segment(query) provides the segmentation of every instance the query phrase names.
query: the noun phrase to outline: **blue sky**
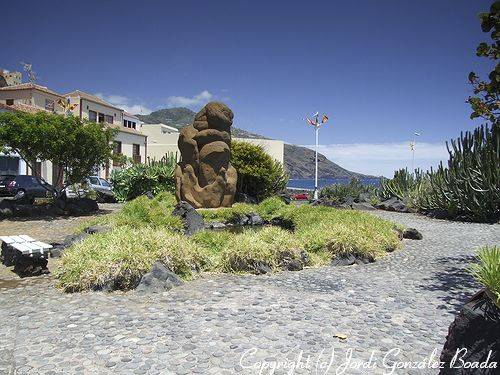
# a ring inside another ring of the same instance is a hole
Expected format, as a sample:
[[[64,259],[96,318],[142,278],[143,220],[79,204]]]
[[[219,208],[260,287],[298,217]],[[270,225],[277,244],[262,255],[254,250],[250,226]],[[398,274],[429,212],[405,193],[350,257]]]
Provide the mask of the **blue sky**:
[[[292,143],[310,145],[315,141],[312,129],[308,128],[302,118],[316,110],[327,113],[331,120],[321,131],[321,150],[334,161],[347,168],[365,173],[390,175],[393,169],[409,165],[410,155],[408,144],[414,131],[420,132],[416,152],[417,166],[428,167],[446,156],[443,142],[478,124],[468,119],[470,107],[464,102],[470,91],[465,78],[469,71],[487,72],[491,65],[474,55],[476,45],[487,37],[480,29],[477,13],[489,9],[490,1],[478,0],[297,1],[141,1],[34,1],[10,2],[2,7],[2,37],[0,67],[10,70],[20,69],[19,61],[30,61],[39,76],[39,83],[63,93],[76,89],[98,94],[126,109],[142,113],[170,106],[185,105],[197,111],[207,100],[223,100],[235,111],[235,126]]]

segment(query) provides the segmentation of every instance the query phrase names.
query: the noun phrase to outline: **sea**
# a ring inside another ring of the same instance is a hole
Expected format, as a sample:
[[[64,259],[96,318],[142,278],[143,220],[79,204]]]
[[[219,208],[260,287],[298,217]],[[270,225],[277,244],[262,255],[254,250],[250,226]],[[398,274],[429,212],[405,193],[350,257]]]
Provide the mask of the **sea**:
[[[314,189],[314,179],[290,179],[287,188],[306,189]],[[318,187],[320,188],[334,184],[347,184],[350,182],[350,178],[346,177],[344,178],[322,179],[318,179]],[[365,178],[360,180],[360,182],[365,185],[371,185],[379,187],[380,185],[380,178]]]

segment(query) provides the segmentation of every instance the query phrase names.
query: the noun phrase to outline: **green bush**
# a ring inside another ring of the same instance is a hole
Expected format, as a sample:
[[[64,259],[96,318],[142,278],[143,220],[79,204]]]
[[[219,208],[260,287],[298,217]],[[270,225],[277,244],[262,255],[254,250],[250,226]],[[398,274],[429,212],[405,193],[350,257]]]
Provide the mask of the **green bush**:
[[[368,197],[370,201],[377,196],[377,188],[372,185],[365,185],[361,183],[358,179],[354,178],[349,180],[349,184],[335,184],[322,188],[319,193],[319,197],[322,199],[326,199],[334,203],[344,203],[349,196],[355,200],[359,200],[362,194]]]
[[[479,263],[473,264],[470,268],[471,273],[478,282],[485,286],[492,295],[495,303],[500,307],[500,246],[489,247],[485,246],[478,251],[478,257]]]
[[[275,160],[265,152],[262,146],[250,144],[251,143],[233,141],[231,145],[231,163],[238,172],[237,189],[237,194],[242,193],[254,197],[259,201],[269,197],[283,190],[286,186],[288,182],[288,177],[284,170],[283,165]]]
[[[116,198],[121,201],[127,201],[149,192],[155,195],[163,191],[171,192],[175,192],[175,181],[174,174],[176,163],[176,155],[172,154],[168,154],[158,161],[149,158],[145,164],[134,164],[123,169],[113,169],[111,173],[111,180]]]

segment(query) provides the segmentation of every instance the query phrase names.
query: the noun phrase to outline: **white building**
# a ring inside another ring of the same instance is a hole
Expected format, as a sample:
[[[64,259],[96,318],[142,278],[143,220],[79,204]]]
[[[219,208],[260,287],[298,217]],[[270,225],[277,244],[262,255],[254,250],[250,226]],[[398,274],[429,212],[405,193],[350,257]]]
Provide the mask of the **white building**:
[[[0,87],[0,111],[18,111],[32,113],[40,111],[45,111],[64,115],[64,110],[58,102],[62,99],[76,105],[72,112],[76,116],[87,120],[105,124],[118,130],[114,140],[114,152],[124,155],[135,162],[144,162],[146,157],[147,137],[136,129],[124,126],[124,111],[117,107],[93,95],[77,90],[63,96],[43,86],[31,83]],[[37,174],[50,183],[57,184],[58,169],[49,161],[36,163],[35,171],[30,170],[22,160],[17,155],[0,155],[0,174]],[[121,167],[111,162],[97,173],[102,177],[109,177],[110,170]]]
[[[148,136],[147,144],[148,150],[148,157],[154,158],[157,160],[161,159],[166,153],[177,153],[177,157],[180,158],[180,154],[178,146],[179,131],[175,128],[161,123],[159,124],[142,124],[141,128],[141,132]],[[276,160],[283,164],[284,162],[284,142],[280,140],[242,138],[233,137],[232,140],[250,143],[262,146],[267,153]]]

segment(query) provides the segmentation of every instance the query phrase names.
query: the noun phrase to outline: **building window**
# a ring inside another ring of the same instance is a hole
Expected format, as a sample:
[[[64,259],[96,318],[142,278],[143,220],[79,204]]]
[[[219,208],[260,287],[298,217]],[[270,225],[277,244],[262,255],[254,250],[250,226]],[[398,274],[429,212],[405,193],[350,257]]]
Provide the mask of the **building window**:
[[[105,115],[101,113],[98,113],[98,121],[99,123],[103,123],[105,120]]]
[[[134,163],[141,163],[140,146],[139,144],[133,144],[133,157]]]
[[[113,116],[109,115],[105,115],[105,121],[110,124],[113,124]]]
[[[89,121],[93,122],[97,122],[97,112],[90,110],[89,111]]]
[[[136,129],[136,122],[131,122],[131,127],[134,129]]]
[[[114,141],[113,144],[113,154],[118,156],[122,154],[122,142],[118,141]],[[120,164],[118,160],[113,160],[113,166],[119,166]]]
[[[123,120],[123,126],[126,127],[127,127],[127,120]]]
[[[14,99],[6,99],[6,105],[10,105],[8,106],[14,105]]]
[[[45,108],[47,111],[54,112],[55,110],[55,105],[54,100],[49,99],[45,99]]]

